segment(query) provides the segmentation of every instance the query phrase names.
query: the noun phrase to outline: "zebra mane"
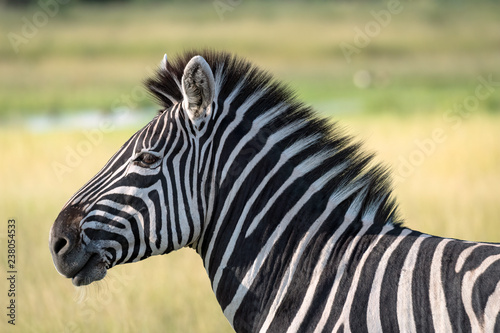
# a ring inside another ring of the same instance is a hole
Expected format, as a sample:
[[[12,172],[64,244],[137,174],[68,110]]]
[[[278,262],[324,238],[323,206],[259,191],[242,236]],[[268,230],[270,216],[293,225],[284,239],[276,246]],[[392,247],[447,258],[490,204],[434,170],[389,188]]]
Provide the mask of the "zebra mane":
[[[321,139],[316,144],[322,146],[323,150],[329,150],[343,161],[347,160],[351,162],[336,185],[348,187],[363,179],[368,182],[368,192],[363,203],[361,213],[376,208],[374,224],[382,224],[388,222],[398,225],[403,224],[398,215],[396,201],[392,196],[391,184],[388,169],[380,164],[370,165],[374,155],[362,152],[360,143],[356,142],[336,125],[327,119],[319,117],[317,113],[310,107],[306,106],[295,97],[295,93],[283,83],[276,81],[270,73],[252,64],[246,60],[226,52],[222,52],[211,50],[190,50],[173,59],[169,58],[167,63],[163,62],[161,67],[157,70],[156,75],[145,80],[145,85],[149,92],[165,110],[182,101],[181,81],[186,64],[196,55],[201,55],[207,62],[211,68],[216,78],[222,78],[223,82],[216,82],[219,86],[219,96],[227,96],[232,89],[244,78],[246,84],[239,94],[248,95],[265,89],[266,100],[273,105],[283,103],[289,106],[289,111],[281,116],[281,122],[285,124],[299,119],[306,123],[301,131],[303,136],[313,133],[318,134]]]
[[[223,70],[224,74],[224,83],[222,88],[232,89],[240,81],[242,77],[245,77],[246,85],[245,91],[249,93],[265,88],[271,88],[275,94],[280,95],[280,100],[288,101],[294,95],[284,85],[274,81],[271,74],[253,65],[244,59],[235,56],[230,53],[210,50],[190,50],[173,59],[162,60],[161,67],[156,72],[156,76],[146,80],[145,85],[148,90],[162,107],[168,108],[177,103],[182,101],[181,80],[187,63],[196,55],[200,55],[207,61],[215,75],[218,70]]]

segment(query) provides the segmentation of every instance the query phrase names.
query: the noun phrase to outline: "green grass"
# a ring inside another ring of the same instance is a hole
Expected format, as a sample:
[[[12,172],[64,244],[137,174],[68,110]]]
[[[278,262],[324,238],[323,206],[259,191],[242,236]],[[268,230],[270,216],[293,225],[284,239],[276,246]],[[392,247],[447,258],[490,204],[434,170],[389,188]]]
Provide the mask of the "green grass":
[[[165,52],[172,56],[185,49],[207,47],[235,52],[270,70],[300,92],[303,99],[309,102],[349,99],[359,101],[362,112],[394,112],[406,114],[428,110],[427,106],[443,103],[472,89],[477,76],[493,74],[500,81],[500,70],[498,66],[500,15],[500,5],[494,3],[434,5],[430,3],[403,2],[403,12],[391,16],[390,22],[348,63],[340,47],[341,42],[354,45],[355,27],[363,29],[368,22],[374,21],[371,11],[378,12],[387,8],[383,1],[371,4],[329,3],[244,1],[232,10],[225,12],[222,21],[210,0],[193,5],[189,3],[157,3],[126,5],[119,4],[103,6],[66,5],[25,44],[20,45],[16,54],[6,36],[10,33],[20,34],[24,24],[22,18],[32,21],[39,8],[23,11],[7,8],[0,10],[0,35],[4,36],[0,49],[0,117],[31,113],[57,113],[91,109],[110,110],[122,94],[133,91],[158,63]],[[353,75],[360,70],[369,70],[373,77],[373,85],[367,90],[359,90],[352,82]],[[500,98],[497,93],[484,108],[489,112],[499,112]],[[151,106],[149,98],[139,98],[137,107]]]

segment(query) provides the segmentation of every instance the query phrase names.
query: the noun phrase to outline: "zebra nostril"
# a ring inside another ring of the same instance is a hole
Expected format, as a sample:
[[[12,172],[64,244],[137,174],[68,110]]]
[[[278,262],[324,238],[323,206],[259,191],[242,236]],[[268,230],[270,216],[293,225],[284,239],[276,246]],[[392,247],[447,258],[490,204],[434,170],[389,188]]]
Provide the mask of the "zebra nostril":
[[[67,239],[63,238],[59,238],[54,244],[54,249],[53,247],[54,253],[58,255],[63,253],[60,253],[66,246],[68,243]],[[64,252],[66,252],[65,250]]]

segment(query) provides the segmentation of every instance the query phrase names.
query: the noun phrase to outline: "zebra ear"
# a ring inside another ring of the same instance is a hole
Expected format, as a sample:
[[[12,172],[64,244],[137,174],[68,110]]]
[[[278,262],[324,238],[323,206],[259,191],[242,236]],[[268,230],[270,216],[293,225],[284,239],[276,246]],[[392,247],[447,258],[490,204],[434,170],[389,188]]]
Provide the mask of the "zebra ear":
[[[189,61],[184,70],[182,81],[182,89],[183,99],[182,106],[187,112],[190,119],[195,122],[203,118],[207,114],[207,109],[211,104],[214,98],[215,80],[211,68],[203,57],[199,56],[195,56]]]
[[[167,54],[164,54],[164,56],[161,62],[160,63],[160,69],[165,70],[167,70]]]

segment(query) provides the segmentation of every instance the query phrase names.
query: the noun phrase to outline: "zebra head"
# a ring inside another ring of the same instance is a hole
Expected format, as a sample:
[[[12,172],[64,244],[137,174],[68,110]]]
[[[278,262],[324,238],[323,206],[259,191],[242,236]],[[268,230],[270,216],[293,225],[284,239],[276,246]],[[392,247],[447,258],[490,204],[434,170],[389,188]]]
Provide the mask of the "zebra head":
[[[215,82],[212,71],[205,59],[195,55],[185,66],[182,74],[172,77],[178,89],[165,97],[164,109],[148,124],[129,139],[97,174],[66,203],[50,230],[49,245],[55,266],[62,275],[72,279],[74,285],[80,286],[102,279],[110,268],[118,264],[142,260],[152,255],[163,254],[195,243],[200,235],[202,219],[200,193],[201,189],[193,179],[198,169],[198,135],[212,109]],[[157,75],[168,75],[166,56]]]

